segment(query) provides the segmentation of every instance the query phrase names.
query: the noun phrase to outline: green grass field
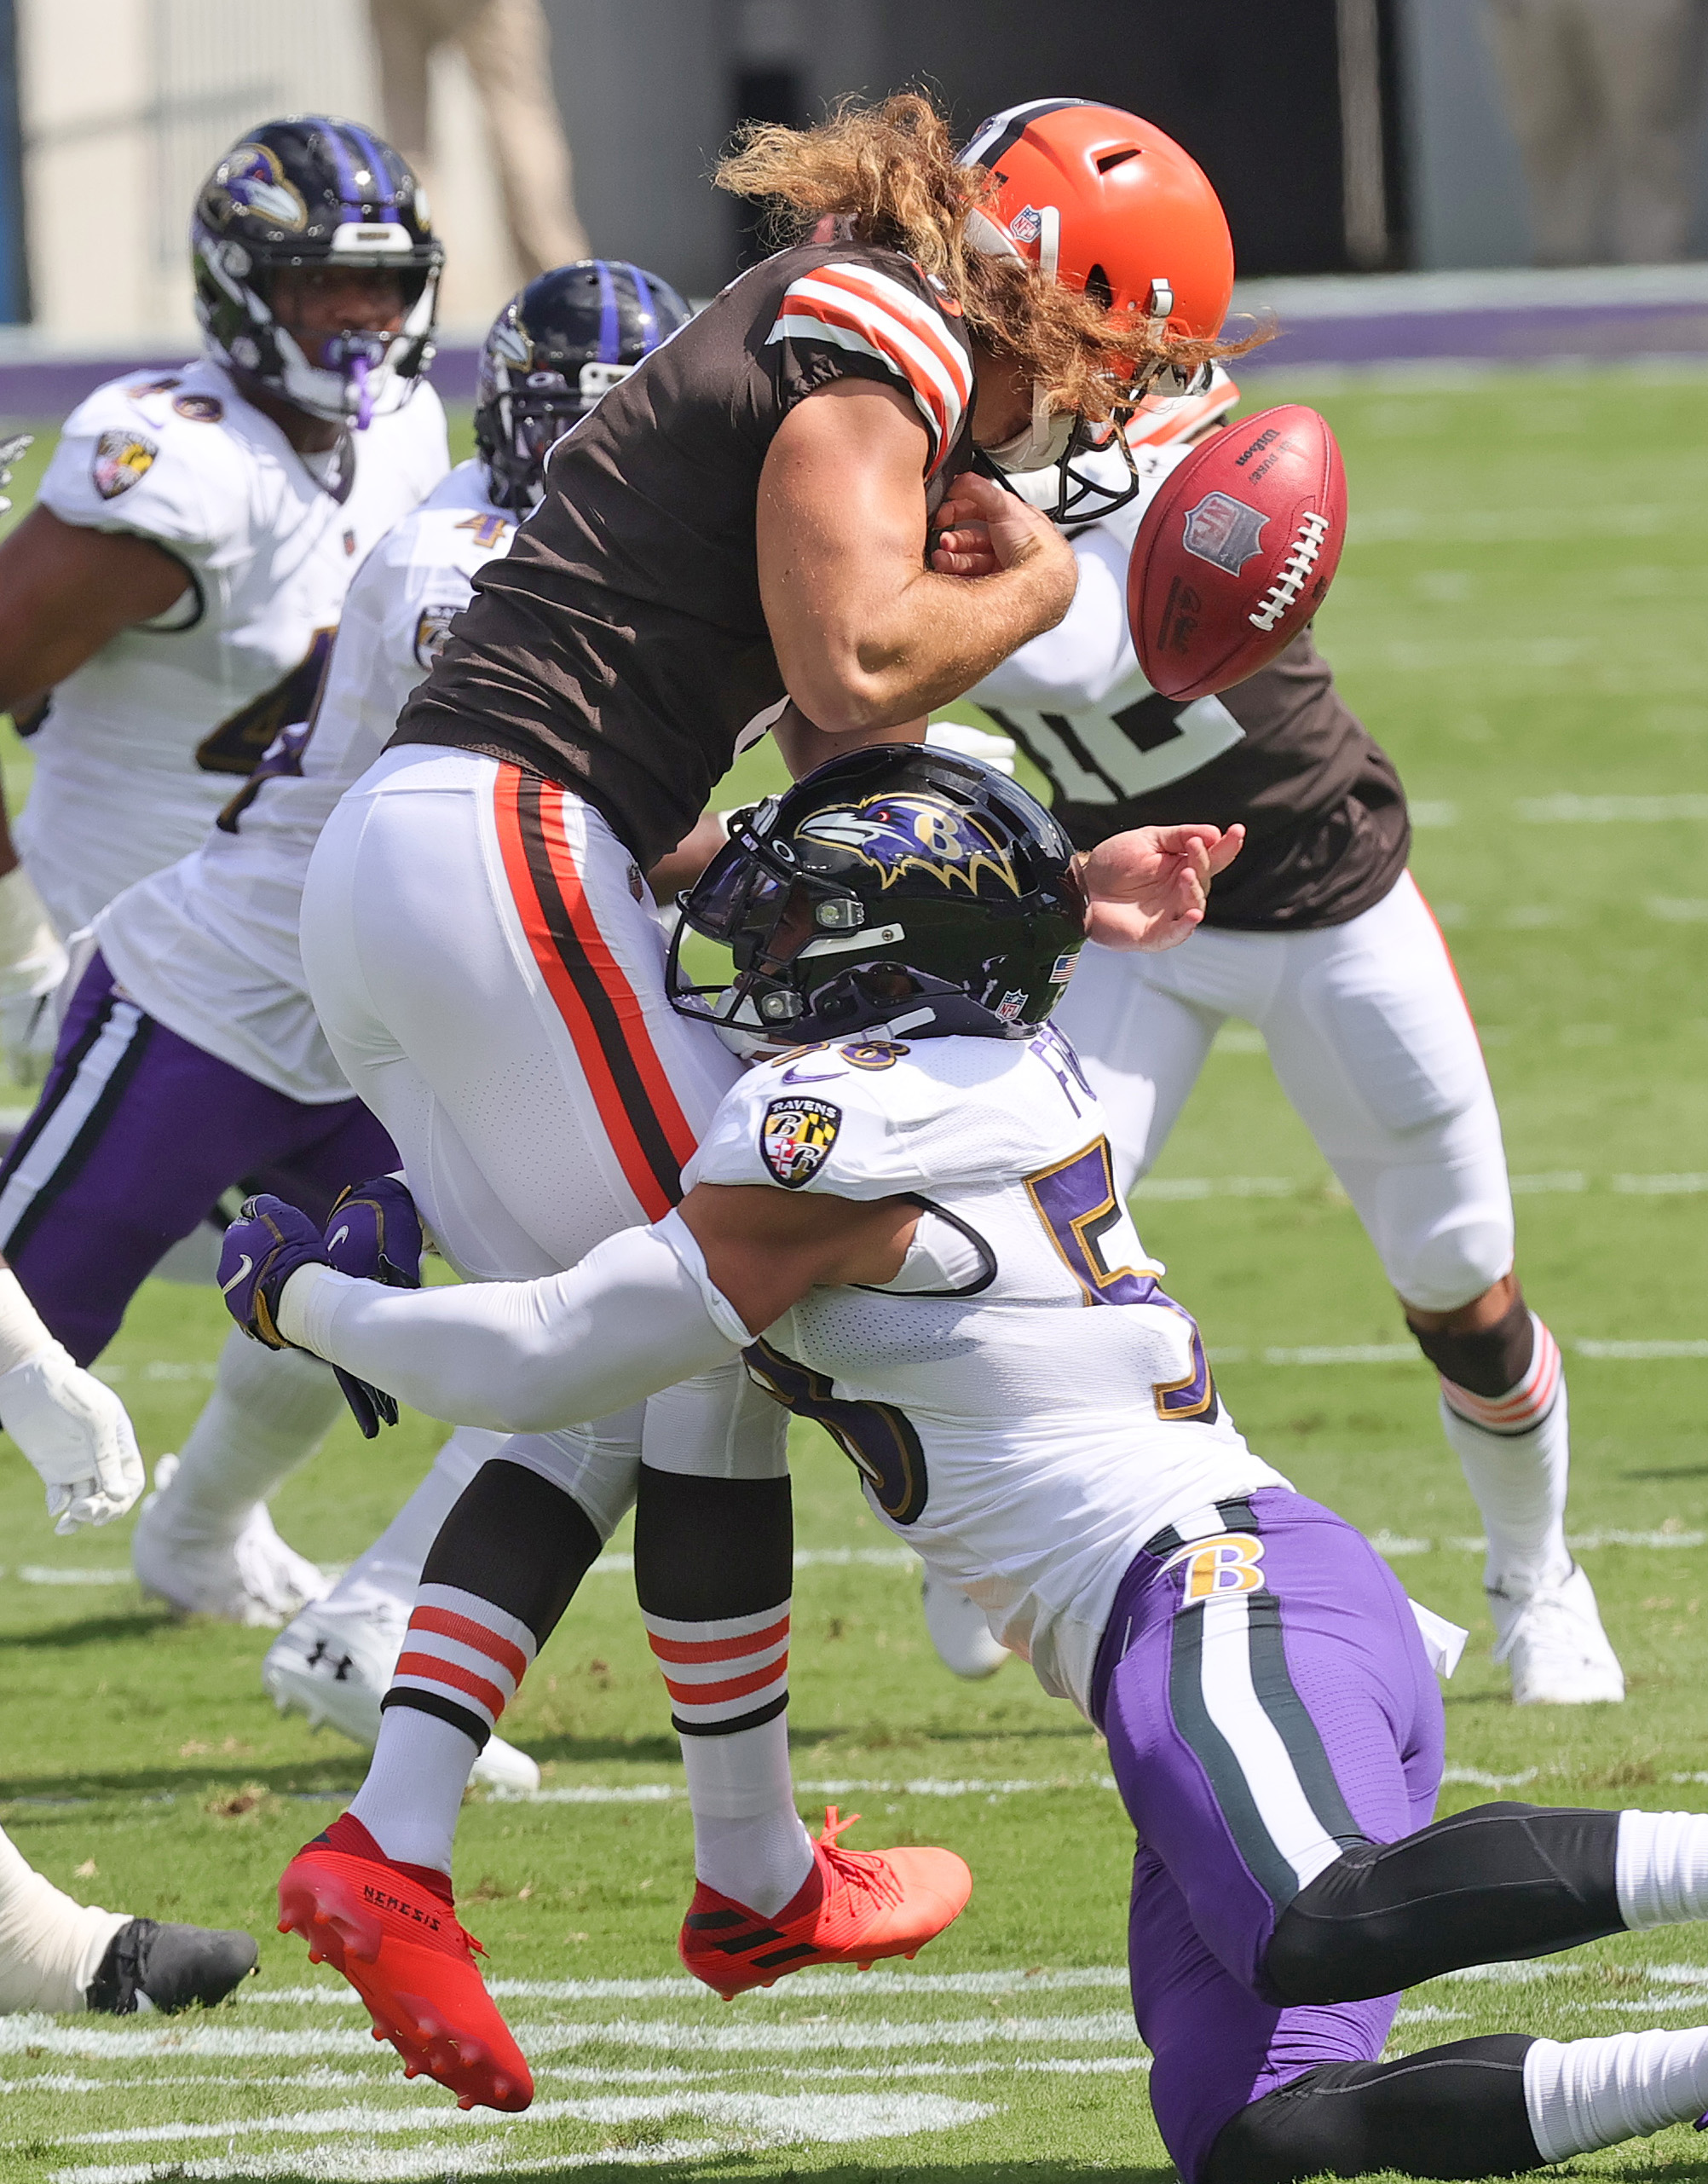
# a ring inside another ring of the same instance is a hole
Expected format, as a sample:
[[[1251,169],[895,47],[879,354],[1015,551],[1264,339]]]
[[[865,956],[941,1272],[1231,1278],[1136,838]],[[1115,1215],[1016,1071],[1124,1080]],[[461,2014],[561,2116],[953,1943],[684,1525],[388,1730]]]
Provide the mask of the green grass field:
[[[678,1975],[672,1940],[690,1886],[690,1831],[664,1698],[641,1638],[619,1539],[537,1665],[505,1729],[543,1765],[540,1802],[470,1801],[459,1845],[459,1892],[540,2078],[528,2116],[469,2116],[372,2042],[346,1991],[271,1927],[275,1874],[360,1779],[360,1754],[271,1711],[257,1678],[265,1635],[169,1621],[130,1580],[125,1526],[62,1542],[46,1529],[35,1480],[15,1455],[0,1465],[6,1749],[0,1818],[43,1870],[76,1893],[141,1912],[245,1926],[263,1938],[262,1977],[218,2012],[184,2020],[0,2019],[0,2183],[137,2184],[157,2178],[424,2179],[638,2165],[670,2177],[910,2175],[984,2184],[1026,2170],[1167,2175],[1120,1972],[1129,1840],[1096,1736],[1012,1664],[985,1685],[957,1685],[924,1638],[912,1562],[864,1511],[844,1460],[811,1434],[799,1442],[794,1736],[802,1805],[863,1811],[853,1843],[940,1840],[967,1856],[978,1881],[968,1913],[915,1967],[887,1975],[811,1974],[727,2009]],[[1344,442],[1355,513],[1353,542],[1319,633],[1352,702],[1398,757],[1420,812],[1416,871],[1441,914],[1486,1036],[1520,1191],[1520,1272],[1567,1354],[1577,1441],[1572,1525],[1631,1679],[1624,1707],[1515,1713],[1489,1654],[1474,1513],[1435,1424],[1433,1389],[1356,1223],[1249,1035],[1225,1034],[1138,1214],[1205,1332],[1246,1435],[1296,1481],[1382,1537],[1413,1593],[1474,1631],[1449,1694],[1449,1810],[1497,1795],[1708,1809],[1705,1250],[1708,754],[1708,377],[1554,372],[1287,383],[1326,411]],[[1708,1938],[1680,1930],[1433,1985],[1401,2010],[1396,2049],[1516,2025],[1564,2038],[1708,2017]],[[206,1388],[223,1324],[212,1292],[151,1284],[106,1361],[152,1457],[179,1443]],[[425,1466],[436,1429],[414,1417],[372,1449],[344,1426],[274,1505],[286,1534],[327,1563],[360,1550]],[[1702,2141],[1683,2130],[1572,2165],[1601,2175],[1708,2176]]]

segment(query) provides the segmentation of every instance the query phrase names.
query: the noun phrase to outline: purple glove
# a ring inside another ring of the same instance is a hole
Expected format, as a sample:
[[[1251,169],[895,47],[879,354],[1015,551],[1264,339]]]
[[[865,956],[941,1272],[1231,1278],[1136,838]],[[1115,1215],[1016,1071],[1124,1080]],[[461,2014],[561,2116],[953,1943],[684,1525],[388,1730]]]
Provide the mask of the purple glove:
[[[335,1204],[324,1242],[327,1258],[335,1269],[349,1275],[402,1288],[418,1287],[423,1239],[418,1216],[407,1187],[395,1176],[384,1176],[361,1186],[348,1188]],[[335,1365],[335,1376],[366,1438],[376,1438],[381,1424],[395,1425],[399,1413],[395,1396]]]
[[[339,1272],[401,1288],[420,1286],[419,1264],[424,1246],[422,1229],[413,1198],[405,1185],[395,1176],[384,1176],[361,1186],[347,1189],[337,1200],[324,1239],[329,1262]]]
[[[274,1195],[263,1193],[244,1202],[239,1220],[228,1228],[217,1271],[217,1281],[229,1313],[249,1336],[275,1349],[291,1347],[277,1329],[278,1298],[286,1280],[303,1265],[332,1263],[319,1232],[307,1216]]]

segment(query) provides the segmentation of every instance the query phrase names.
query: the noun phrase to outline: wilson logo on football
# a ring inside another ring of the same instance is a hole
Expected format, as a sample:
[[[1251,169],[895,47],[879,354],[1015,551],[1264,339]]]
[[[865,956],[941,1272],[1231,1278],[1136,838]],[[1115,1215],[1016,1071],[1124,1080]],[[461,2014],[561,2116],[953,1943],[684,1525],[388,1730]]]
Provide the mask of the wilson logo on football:
[[[1264,1578],[1258,1566],[1265,1554],[1262,1542],[1253,1534],[1232,1533],[1193,1543],[1178,1551],[1164,1565],[1165,1571],[1186,1564],[1181,1604],[1193,1604],[1220,1596],[1247,1593],[1264,1588]]]

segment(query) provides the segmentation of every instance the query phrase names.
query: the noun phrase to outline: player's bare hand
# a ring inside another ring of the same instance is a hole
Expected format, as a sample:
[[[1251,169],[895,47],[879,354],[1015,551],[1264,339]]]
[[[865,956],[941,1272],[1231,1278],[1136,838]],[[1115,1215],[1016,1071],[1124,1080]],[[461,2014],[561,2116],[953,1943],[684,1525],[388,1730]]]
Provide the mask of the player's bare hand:
[[[1088,854],[1080,869],[1088,897],[1087,937],[1111,950],[1160,951],[1180,944],[1201,923],[1213,878],[1232,862],[1243,843],[1245,830],[1242,824],[1223,830],[1206,824],[1141,828],[1111,836]]]
[[[938,512],[930,563],[936,573],[966,577],[989,576],[1007,569],[1030,567],[1061,592],[1060,611],[1065,613],[1077,581],[1077,566],[1070,545],[1045,515],[978,473],[968,471],[957,478]]]

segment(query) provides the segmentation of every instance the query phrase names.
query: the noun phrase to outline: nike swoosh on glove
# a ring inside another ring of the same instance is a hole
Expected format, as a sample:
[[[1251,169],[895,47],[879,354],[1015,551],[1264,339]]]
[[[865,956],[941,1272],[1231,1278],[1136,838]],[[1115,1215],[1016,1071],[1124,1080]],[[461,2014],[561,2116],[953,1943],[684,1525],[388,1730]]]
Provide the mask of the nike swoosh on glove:
[[[128,1511],[144,1489],[146,1473],[128,1414],[116,1394],[74,1361],[57,1342],[0,1376],[0,1420],[46,1486],[48,1510],[61,1535],[84,1524],[100,1526]]]
[[[291,1347],[279,1332],[276,1315],[280,1292],[290,1275],[306,1264],[332,1264],[320,1232],[308,1216],[272,1194],[262,1193],[244,1202],[239,1219],[227,1229],[216,1278],[228,1311],[247,1334],[273,1349]]]
[[[412,1196],[401,1177],[387,1175],[346,1190],[336,1203],[323,1239],[330,1263],[340,1273],[396,1287],[413,1289],[420,1286],[419,1267],[424,1245],[422,1226]],[[395,1426],[399,1414],[396,1399],[386,1391],[336,1365],[333,1371],[365,1437],[376,1438],[381,1424]]]

